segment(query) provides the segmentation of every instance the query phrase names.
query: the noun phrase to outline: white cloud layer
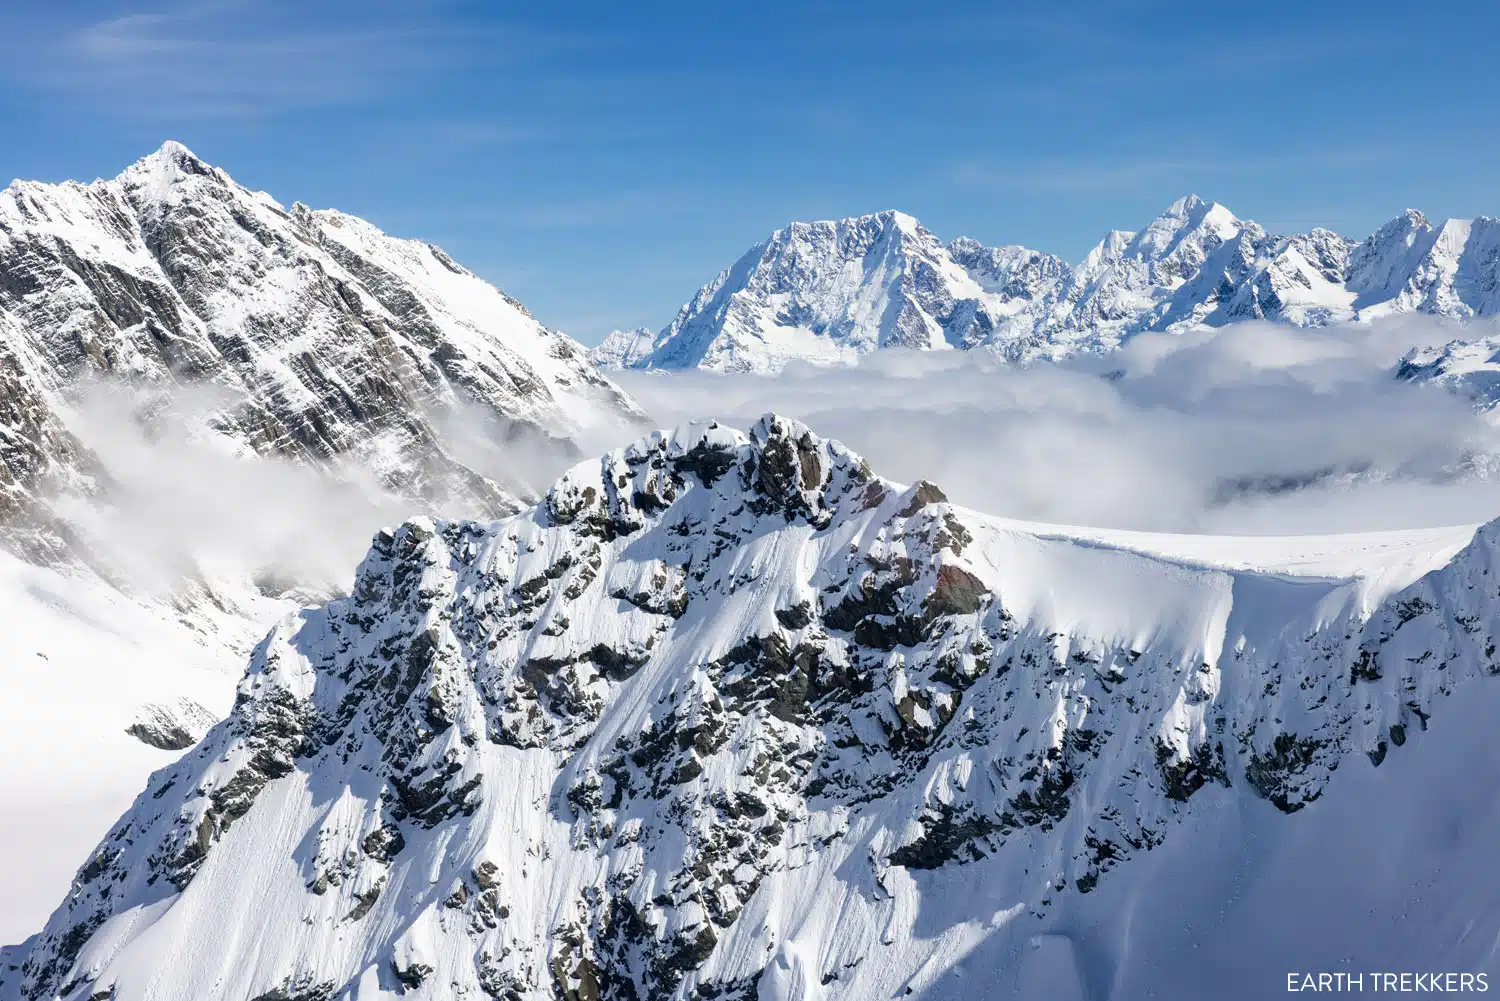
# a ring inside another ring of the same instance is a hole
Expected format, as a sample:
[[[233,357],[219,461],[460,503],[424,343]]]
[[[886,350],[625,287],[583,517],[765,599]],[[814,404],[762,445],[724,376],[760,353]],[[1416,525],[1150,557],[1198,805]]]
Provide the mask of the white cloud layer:
[[[883,351],[845,370],[791,366],[778,378],[687,373],[625,373],[617,379],[664,426],[707,415],[741,426],[769,409],[792,416],[862,452],[882,475],[905,481],[925,477],[941,485],[955,502],[1000,515],[1057,523],[1167,531],[1269,534],[1393,529],[1487,520],[1500,512],[1500,433],[1492,422],[1443,389],[1400,382],[1393,377],[1396,362],[1409,347],[1452,340],[1453,327],[1420,318],[1312,331],[1256,322],[1182,335],[1141,334],[1116,355],[1018,370],[972,353]]]
[[[1454,331],[1428,320],[1314,331],[1250,323],[1201,334],[1139,336],[1119,353],[1066,365],[1013,369],[978,354],[883,351],[850,369],[793,366],[777,377],[625,373],[618,380],[663,427],[710,416],[743,427],[769,409],[804,420],[820,433],[846,441],[891,479],[936,481],[957,502],[999,515],[1056,523],[1166,531],[1277,534],[1390,529],[1482,521],[1500,514],[1500,427],[1450,392],[1396,381],[1394,363],[1412,345],[1446,341]],[[253,576],[325,590],[345,588],[374,531],[419,511],[457,518],[477,514],[458,499],[423,504],[394,496],[370,474],[348,466],[336,476],[300,464],[230,455],[217,438],[186,433],[225,401],[182,390],[148,431],[139,422],[141,397],[101,386],[79,400],[70,423],[108,471],[107,500],[57,500],[100,560],[141,588],[170,593],[187,576],[242,580]],[[496,433],[493,424],[461,410],[433,417],[449,453],[482,474],[539,494],[572,462],[554,443]],[[636,432],[620,431],[584,446],[594,452],[625,443]]]
[[[170,397],[145,395],[117,386],[96,383],[75,398],[67,423],[103,467],[103,491],[96,497],[61,496],[53,500],[54,509],[83,537],[91,559],[141,589],[160,594],[172,592],[186,577],[225,580],[260,578],[283,587],[298,585],[332,592],[346,588],[375,531],[410,514],[409,505],[381,487],[374,476],[355,468],[341,469],[337,477],[305,464],[233,455],[224,440],[200,431],[203,415],[226,402],[207,388],[180,388]]]

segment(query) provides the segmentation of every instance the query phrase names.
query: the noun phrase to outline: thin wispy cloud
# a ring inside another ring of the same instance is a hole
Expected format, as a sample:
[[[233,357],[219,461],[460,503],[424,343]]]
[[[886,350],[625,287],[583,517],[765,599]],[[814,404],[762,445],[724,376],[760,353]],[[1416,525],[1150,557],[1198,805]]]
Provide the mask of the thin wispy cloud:
[[[581,44],[597,44],[597,39],[537,33],[494,23],[468,24],[449,15],[444,4],[340,3],[312,8],[274,0],[217,0],[80,20],[52,19],[33,23],[7,47],[9,73],[35,87],[98,101],[119,115],[147,117],[262,117],[284,112],[373,101],[482,64],[520,63]]]
[[[323,106],[355,100],[433,62],[433,47],[445,42],[437,28],[406,24],[398,30],[334,30],[289,27],[274,10],[243,4],[207,4],[164,14],[131,14],[86,25],[63,38],[58,48],[63,62],[43,80],[56,87],[135,100],[128,108],[140,114],[263,115],[298,107]]]

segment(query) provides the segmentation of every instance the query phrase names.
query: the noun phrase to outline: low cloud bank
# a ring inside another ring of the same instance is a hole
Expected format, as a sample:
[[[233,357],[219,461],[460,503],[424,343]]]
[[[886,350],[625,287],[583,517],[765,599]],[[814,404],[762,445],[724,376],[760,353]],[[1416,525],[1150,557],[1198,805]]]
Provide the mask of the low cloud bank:
[[[461,402],[420,414],[435,439],[415,438],[400,424],[371,434],[350,452],[322,464],[258,455],[211,429],[216,420],[235,411],[245,400],[231,390],[209,386],[134,387],[110,381],[75,386],[60,416],[91,456],[97,489],[84,493],[69,489],[48,498],[53,510],[79,539],[79,556],[128,588],[168,597],[194,578],[232,586],[252,581],[271,594],[295,587],[326,593],[346,589],[375,532],[417,514],[456,519],[493,517],[537,497],[590,449],[594,455],[638,436],[642,430],[619,424],[586,428],[582,445]]]
[[[1494,420],[1440,387],[1402,382],[1393,377],[1397,361],[1408,349],[1494,331],[1455,327],[1423,317],[1308,331],[1260,322],[1180,335],[1141,334],[1115,354],[1017,370],[973,353],[882,351],[842,370],[793,365],[776,378],[702,373],[620,373],[616,379],[662,426],[708,416],[742,426],[769,409],[794,417],[863,453],[882,474],[898,480],[932,479],[959,503],[999,515],[1058,523],[1164,531],[1268,534],[1392,529],[1480,521],[1500,515],[1500,433]]]
[[[1262,323],[1184,335],[1142,335],[1112,355],[1016,370],[977,353],[881,351],[851,369],[793,366],[776,378],[623,372],[616,380],[642,404],[658,427],[711,416],[743,428],[769,409],[793,416],[865,454],[880,473],[898,480],[933,479],[960,503],[1000,515],[1057,523],[1172,531],[1266,534],[1371,530],[1476,522],[1500,515],[1500,424],[1440,387],[1401,382],[1393,376],[1397,360],[1413,346],[1447,342],[1457,331],[1428,319],[1308,331]],[[77,399],[69,424],[100,460],[110,482],[99,496],[54,502],[99,559],[138,587],[169,594],[186,578],[261,579],[272,588],[295,585],[330,591],[346,587],[375,530],[423,511],[451,517],[480,516],[472,498],[405,498],[384,487],[378,470],[347,460],[335,470],[229,453],[224,438],[204,431],[207,416],[228,403],[200,387],[149,399],[119,387],[98,386]],[[447,453],[469,468],[526,494],[542,492],[580,453],[565,443],[499,429],[487,416],[457,409],[432,418]],[[626,443],[639,431],[619,429],[582,447],[596,451]]]
[[[272,590],[297,586],[335,592],[347,587],[374,531],[413,512],[410,505],[382,487],[373,472],[350,466],[334,474],[303,463],[233,454],[227,440],[205,430],[206,415],[227,403],[207,389],[189,387],[150,395],[115,385],[95,384],[74,398],[68,425],[98,461],[104,475],[96,495],[54,497],[53,509],[83,538],[91,561],[150,593],[168,594],[186,578],[258,579]]]

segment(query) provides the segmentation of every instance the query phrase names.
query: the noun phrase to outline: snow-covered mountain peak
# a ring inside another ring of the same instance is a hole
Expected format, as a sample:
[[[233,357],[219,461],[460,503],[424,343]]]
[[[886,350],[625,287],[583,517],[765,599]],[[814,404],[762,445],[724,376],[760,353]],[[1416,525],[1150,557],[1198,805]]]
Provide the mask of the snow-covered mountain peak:
[[[906,234],[915,236],[921,234],[927,234],[927,231],[916,218],[904,212],[897,210],[886,210],[876,214],[875,218],[885,226],[897,229]]]
[[[194,196],[206,194],[205,189],[218,189],[220,198],[227,191],[242,197],[275,203],[263,194],[250,192],[236,184],[228,174],[204,161],[181,143],[169,140],[159,149],[135,162],[116,177],[115,182],[138,207],[159,206],[160,211]],[[95,181],[94,187],[106,183]]]
[[[1205,213],[1212,208],[1217,206],[1217,203],[1204,200],[1194,192],[1175,200],[1162,215],[1186,218],[1195,213]]]
[[[1113,263],[1122,258],[1136,236],[1135,231],[1111,230],[1091,249],[1078,269],[1079,273],[1095,273],[1105,266]]]
[[[973,238],[966,236],[959,236],[950,242],[948,246],[949,251],[956,256],[962,254],[975,254],[992,250],[996,251],[1025,250],[1017,246],[1011,246],[996,248],[990,248]]]
[[[1387,248],[1399,245],[1410,247],[1422,239],[1424,235],[1430,233],[1433,228],[1425,214],[1417,210],[1408,208],[1402,213],[1381,226],[1377,231],[1364,241],[1363,246],[1369,246]]]
[[[1419,211],[1409,209],[1349,252],[1347,286],[1355,296],[1353,304],[1362,317],[1370,318],[1395,313],[1415,311],[1463,320],[1500,313],[1500,222],[1483,216],[1469,220],[1449,219],[1435,225]]]
[[[156,150],[142,157],[124,171],[120,175],[162,175],[170,179],[184,174],[200,176],[212,173],[216,169],[200,158],[184,144],[175,140],[167,140]]]
[[[137,163],[142,164],[152,161],[190,161],[196,166],[206,166],[205,162],[183,143],[177,140],[168,139],[155,151],[140,159]]]
[[[1491,410],[1500,404],[1500,337],[1493,335],[1474,339],[1454,339],[1441,346],[1411,349],[1399,362],[1396,372],[1398,378],[1412,381],[1436,383],[1469,399],[1480,409]]]
[[[589,349],[589,357],[600,369],[618,369],[634,367],[637,362],[649,355],[654,345],[655,333],[648,328],[642,327],[629,330],[612,330],[596,347]]]
[[[455,457],[438,424],[459,410],[499,441],[533,440],[538,447],[572,452],[570,440],[607,424],[639,422],[641,413],[592,366],[578,343],[537,323],[521,304],[467,271],[431,244],[393,238],[354,216],[295,205],[290,212],[268,195],[247,190],[178,143],[168,143],[110,180],[55,185],[18,182],[0,193],[0,338],[17,361],[19,384],[52,419],[37,422],[38,434],[56,435],[67,396],[78,380],[122,380],[171,395],[171,386],[208,383],[227,402],[199,421],[233,453],[270,455],[323,465],[362,468],[384,487],[411,499],[444,497],[493,512],[512,510],[533,485],[490,480]],[[44,464],[22,469],[9,461],[7,492],[33,490]]]
[[[416,519],[376,537],[347,598],[285,619],[255,651],[231,717],[151,783],[84,865],[50,924],[0,971],[0,998],[113,997],[113,1001],[372,996],[610,999],[951,997],[972,992],[951,979],[960,964],[1013,971],[1041,935],[1078,934],[1088,976],[1104,983],[1162,982],[1152,948],[1170,953],[1177,925],[1134,921],[1131,901],[1179,865],[1197,892],[1216,893],[1225,839],[1298,840],[1326,796],[1444,730],[1453,693],[1493,684],[1494,648],[1481,624],[1497,618],[1500,529],[1377,539],[1259,541],[1062,533],[958,509],[929,483],[904,487],[879,478],[858,456],[795,421],[769,414],[744,431],[706,422],[658,432],[567,471],[535,508],[490,524]],[[1224,922],[1245,889],[1235,881],[1202,909]],[[1219,924],[1186,922],[1207,948]],[[1118,927],[1131,927],[1131,949],[1107,949]]]
[[[1206,255],[1218,246],[1238,235],[1243,225],[1227,208],[1215,202],[1205,201],[1194,194],[1176,201],[1164,212],[1133,237],[1123,255],[1149,263],[1161,262],[1185,257],[1179,277],[1186,277],[1189,269],[1195,269]]]
[[[791,231],[853,229],[875,228],[881,230],[899,230],[909,235],[914,235],[925,230],[917,220],[909,214],[898,210],[888,209],[853,217],[820,220],[808,222],[795,221],[783,228]]]
[[[910,215],[887,210],[864,216],[784,226],[705,286],[654,339],[648,351],[638,340],[615,339],[596,357],[607,363],[627,351],[633,367],[663,368],[696,367],[772,373],[794,358],[841,365],[880,347],[905,346],[926,350],[971,347],[987,338],[1060,271],[1061,261],[1012,247],[997,251],[965,243],[946,248]]]
[[[769,412],[743,433],[715,422],[693,422],[672,431],[663,431],[573,468],[549,490],[541,508],[556,524],[593,523],[608,535],[626,533],[642,528],[640,514],[671,506],[682,489],[681,472],[691,471],[704,488],[723,498],[714,504],[745,505],[757,513],[782,512],[789,522],[799,518],[817,527],[826,527],[853,486],[873,483],[873,476],[863,459],[838,442],[820,438],[802,423]],[[723,479],[733,469],[737,476]]]
[[[1402,226],[1410,230],[1418,230],[1430,228],[1430,222],[1423,212],[1412,208],[1406,208],[1397,218],[1386,226]]]
[[[965,236],[944,245],[909,216],[892,212],[783,228],[709,283],[653,338],[616,339],[596,356],[601,365],[667,369],[689,367],[774,373],[790,360],[842,365],[873,349],[894,345],[930,350],[981,348],[1017,362],[1110,350],[1140,331],[1173,331],[1258,319],[1308,326],[1372,319],[1393,312],[1417,311],[1461,320],[1500,312],[1500,224],[1484,217],[1433,224],[1411,209],[1359,244],[1323,228],[1288,236],[1275,235],[1213,201],[1191,195],[1178,199],[1140,231],[1111,230],[1076,268],[1051,255],[1015,246],[992,248]]]
[[[912,216],[895,210],[885,210],[851,218],[792,223],[774,232],[763,245],[769,248],[788,248],[793,250],[805,245],[834,240],[848,253],[863,253],[876,243],[896,247],[910,241],[921,243],[935,242],[935,238]]]

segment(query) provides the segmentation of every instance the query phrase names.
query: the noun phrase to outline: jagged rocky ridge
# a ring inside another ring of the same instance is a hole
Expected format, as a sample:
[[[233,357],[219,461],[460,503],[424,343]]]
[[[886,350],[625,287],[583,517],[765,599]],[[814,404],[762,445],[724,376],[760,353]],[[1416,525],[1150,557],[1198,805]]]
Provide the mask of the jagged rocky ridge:
[[[847,363],[878,347],[982,349],[1019,362],[1109,350],[1139,331],[1176,331],[1255,319],[1313,326],[1415,312],[1463,320],[1500,313],[1500,223],[1490,218],[1433,223],[1410,209],[1361,243],[1323,229],[1290,236],[1273,235],[1215,203],[1191,196],[1178,201],[1139,232],[1112,231],[1075,267],[1049,254],[1014,246],[989,248],[963,237],[945,246],[913,218],[895,211],[829,222],[797,223],[778,231],[704,286],[667,327],[649,341],[638,332],[615,334],[591,354],[601,366],[773,373],[794,359],[821,364]]]
[[[636,363],[651,352],[656,335],[646,327],[629,330],[613,330],[599,344],[588,351],[589,357],[601,369],[620,369],[636,367]]]
[[[1397,377],[1406,381],[1439,385],[1471,401],[1477,409],[1492,411],[1500,404],[1500,337],[1486,336],[1470,339],[1455,339],[1443,345],[1413,349],[1403,357],[1397,367]]]
[[[491,524],[413,520],[376,538],[348,598],[288,617],[256,649],[232,715],[177,763],[159,772],[86,863],[46,929],[0,968],[0,998],[323,999],[386,996],[528,999],[947,997],[934,985],[962,959],[1061,921],[1216,810],[1263,811],[1278,824],[1297,824],[1345,771],[1380,767],[1443,717],[1445,696],[1500,672],[1493,632],[1500,615],[1499,526],[1486,525],[1467,543],[1365,574],[1246,570],[1035,531],[952,506],[932,483],[903,488],[877,477],[857,455],[792,421],[769,416],[745,433],[706,423],[658,434],[569,471],[535,508]]]
[[[0,412],[7,418],[0,446],[0,519],[14,548],[45,559],[61,542],[44,497],[53,492],[99,488],[99,471],[69,429],[70,400],[82,384],[103,379],[128,382],[158,399],[142,408],[149,422],[179,386],[207,387],[215,400],[200,428],[239,454],[289,458],[331,468],[347,462],[373,473],[400,496],[456,503],[494,514],[514,509],[533,488],[523,481],[500,482],[464,464],[442,432],[443,417],[459,412],[497,439],[524,439],[579,456],[575,442],[593,430],[641,421],[640,411],[594,368],[577,342],[538,323],[519,303],[467,271],[431,244],[388,237],[366,221],[335,211],[283,206],[264,193],[252,191],[171,141],[112,180],[52,185],[17,180],[0,193]]]

